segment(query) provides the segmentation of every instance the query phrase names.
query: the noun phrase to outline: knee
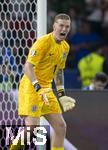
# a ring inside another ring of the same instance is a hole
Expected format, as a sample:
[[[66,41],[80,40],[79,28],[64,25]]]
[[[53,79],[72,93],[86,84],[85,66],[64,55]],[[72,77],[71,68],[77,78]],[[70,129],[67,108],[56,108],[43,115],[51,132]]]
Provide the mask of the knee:
[[[60,133],[61,132],[62,133],[66,133],[66,129],[67,127],[66,122],[63,121],[56,124],[55,132]]]
[[[67,128],[66,122],[62,122],[61,124],[60,122],[60,126],[61,130],[63,130],[65,133]]]
[[[66,130],[67,126],[65,121],[59,123],[60,128],[62,128]]]

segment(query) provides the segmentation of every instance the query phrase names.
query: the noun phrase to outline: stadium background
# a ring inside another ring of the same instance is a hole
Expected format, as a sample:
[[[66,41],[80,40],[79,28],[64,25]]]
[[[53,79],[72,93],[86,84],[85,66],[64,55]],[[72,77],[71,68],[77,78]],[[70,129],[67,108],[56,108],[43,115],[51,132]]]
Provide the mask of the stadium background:
[[[37,15],[36,8],[37,0],[4,0],[6,1],[1,0],[0,5],[0,125],[7,124],[23,124],[23,120],[17,114],[17,92],[18,86],[20,79],[23,74],[23,67],[25,63],[29,50],[32,44],[36,40],[37,34]],[[73,64],[77,62],[74,59],[74,54],[73,52],[69,54],[66,66],[65,73],[65,85],[67,90],[67,94],[72,96],[76,98],[77,104],[76,108],[71,112],[64,114],[66,120],[68,125],[68,129],[67,136],[70,141],[80,150],[108,150],[108,139],[107,128],[108,124],[107,117],[108,111],[106,107],[108,103],[107,100],[107,91],[95,92],[89,92],[81,91],[81,80],[79,80],[79,74],[77,66]],[[56,14],[62,12],[67,13],[71,16],[74,23],[75,23],[67,39],[71,47],[70,38],[76,33],[79,26],[78,26],[82,20],[87,21],[91,24],[92,31],[96,31],[101,40],[96,44],[90,52],[97,50],[101,45],[105,44],[107,48],[107,33],[108,29],[107,24],[108,24],[107,19],[107,11],[108,2],[105,0],[71,0],[73,1],[67,0],[68,1],[62,0],[48,0],[47,3],[47,31],[50,32],[53,18]],[[108,61],[108,48],[104,56]],[[4,141],[3,136],[1,137],[1,148]],[[97,18],[94,12],[99,12]]]

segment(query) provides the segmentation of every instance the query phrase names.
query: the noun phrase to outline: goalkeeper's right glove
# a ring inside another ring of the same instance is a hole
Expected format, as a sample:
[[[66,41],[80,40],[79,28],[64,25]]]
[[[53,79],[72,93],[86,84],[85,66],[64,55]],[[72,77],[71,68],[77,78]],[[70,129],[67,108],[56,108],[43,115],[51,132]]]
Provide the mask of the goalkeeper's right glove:
[[[49,105],[49,103],[46,93],[52,90],[49,88],[42,88],[38,82],[39,81],[36,81],[33,86],[34,86],[35,89],[38,94],[39,94],[46,105]]]

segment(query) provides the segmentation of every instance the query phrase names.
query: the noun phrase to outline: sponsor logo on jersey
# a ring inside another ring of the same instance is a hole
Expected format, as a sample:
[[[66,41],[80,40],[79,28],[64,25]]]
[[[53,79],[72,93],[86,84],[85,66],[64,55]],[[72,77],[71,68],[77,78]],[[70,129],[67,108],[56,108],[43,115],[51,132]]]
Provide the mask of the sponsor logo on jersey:
[[[54,53],[49,53],[49,57],[50,56],[54,55]]]

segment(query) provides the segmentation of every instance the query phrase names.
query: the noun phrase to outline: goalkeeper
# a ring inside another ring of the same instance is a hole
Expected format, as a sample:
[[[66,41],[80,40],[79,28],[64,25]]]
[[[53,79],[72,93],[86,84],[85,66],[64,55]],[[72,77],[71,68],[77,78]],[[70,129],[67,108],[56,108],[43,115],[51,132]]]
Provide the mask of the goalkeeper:
[[[67,42],[65,40],[70,29],[70,26],[71,22],[70,17],[66,14],[62,14],[62,13],[55,16],[53,27],[53,31],[50,33],[43,36],[36,41],[31,48],[24,68],[24,72],[25,72],[20,82],[19,91],[19,99],[18,112],[20,116],[25,116],[25,124],[28,125],[32,125],[34,126],[39,125],[40,120],[40,116],[44,116],[54,129],[54,133],[52,142],[51,146],[51,150],[64,150],[63,146],[64,144],[64,140],[66,133],[66,124],[62,116],[62,110],[65,112],[74,108],[75,104],[75,100],[72,98],[65,95],[64,85],[63,70],[65,68],[65,64],[66,60],[69,50],[69,46]],[[51,84],[54,78],[57,90],[59,102],[53,92]],[[14,148],[13,144],[10,149],[14,149]]]

